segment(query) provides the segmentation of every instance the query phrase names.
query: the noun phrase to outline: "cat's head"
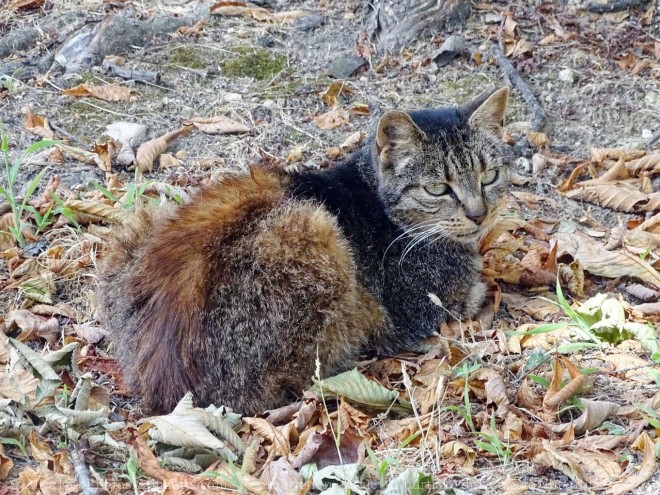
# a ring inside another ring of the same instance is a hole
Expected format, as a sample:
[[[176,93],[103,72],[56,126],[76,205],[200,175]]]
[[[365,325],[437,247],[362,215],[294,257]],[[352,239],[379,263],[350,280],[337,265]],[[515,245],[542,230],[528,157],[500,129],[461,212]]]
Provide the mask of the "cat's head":
[[[460,107],[411,112],[389,111],[380,118],[374,141],[376,166],[378,170],[380,192],[389,215],[394,222],[414,235],[424,232],[434,237],[444,237],[464,243],[475,243],[482,231],[495,217],[497,207],[507,187],[509,176],[509,157],[501,140],[503,120],[509,92],[507,88],[501,88]]]

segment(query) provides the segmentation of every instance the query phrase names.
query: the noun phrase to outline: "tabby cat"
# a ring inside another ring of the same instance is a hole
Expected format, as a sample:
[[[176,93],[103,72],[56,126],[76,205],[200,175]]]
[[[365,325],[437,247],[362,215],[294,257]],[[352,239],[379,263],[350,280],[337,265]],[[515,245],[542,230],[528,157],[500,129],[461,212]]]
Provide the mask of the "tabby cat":
[[[482,263],[477,248],[478,238],[495,216],[509,177],[509,158],[500,136],[509,89],[502,88],[461,107],[404,112],[385,112],[368,142],[350,157],[326,170],[292,174],[256,167],[242,176],[230,175],[199,191],[189,204],[143,208],[114,233],[99,268],[99,298],[101,319],[110,330],[120,365],[148,412],[169,412],[188,389],[192,391],[199,405],[224,404],[243,414],[253,414],[294,401],[311,382],[318,356],[324,377],[345,368],[362,352],[389,354],[413,348],[449,318],[469,318],[479,311],[486,289],[480,278]]]

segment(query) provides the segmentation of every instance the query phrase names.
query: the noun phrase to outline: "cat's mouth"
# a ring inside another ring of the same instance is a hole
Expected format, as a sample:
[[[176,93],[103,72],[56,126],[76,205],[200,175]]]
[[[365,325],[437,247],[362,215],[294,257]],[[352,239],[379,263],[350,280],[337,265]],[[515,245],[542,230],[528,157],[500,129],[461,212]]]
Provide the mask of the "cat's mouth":
[[[480,229],[475,229],[470,231],[464,232],[457,232],[453,234],[455,238],[461,242],[469,242],[476,241],[480,233]]]

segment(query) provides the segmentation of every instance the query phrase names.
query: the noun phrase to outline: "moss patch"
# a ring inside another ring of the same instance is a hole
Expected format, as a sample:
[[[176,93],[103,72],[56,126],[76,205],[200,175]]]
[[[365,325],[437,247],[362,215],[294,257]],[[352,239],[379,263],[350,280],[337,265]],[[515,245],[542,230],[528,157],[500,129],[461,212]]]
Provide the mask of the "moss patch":
[[[170,52],[169,61],[173,64],[193,69],[203,69],[208,65],[203,56],[198,50],[193,47],[185,46],[180,46],[175,48]]]
[[[286,56],[270,51],[262,49],[246,48],[240,48],[236,50],[236,56],[224,61],[220,66],[225,76],[232,77],[250,77],[259,80],[263,80],[271,78],[283,70],[286,66]]]

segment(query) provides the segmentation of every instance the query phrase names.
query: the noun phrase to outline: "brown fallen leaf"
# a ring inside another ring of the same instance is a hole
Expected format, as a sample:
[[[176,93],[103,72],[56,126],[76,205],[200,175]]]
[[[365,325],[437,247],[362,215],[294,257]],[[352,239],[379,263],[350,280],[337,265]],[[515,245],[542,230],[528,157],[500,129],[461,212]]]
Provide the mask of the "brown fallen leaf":
[[[154,160],[167,150],[169,143],[181,136],[187,135],[193,126],[185,126],[177,130],[170,132],[141,144],[136,153],[136,160],[139,171],[143,173],[152,172]]]
[[[268,495],[285,495],[298,494],[303,487],[304,481],[302,477],[285,458],[281,458],[268,464],[262,473],[260,479],[268,488]]]
[[[223,134],[246,133],[252,132],[248,126],[224,116],[215,116],[213,117],[194,117],[183,122],[184,126],[192,125],[201,131],[207,134]]]
[[[328,107],[335,107],[338,97],[353,94],[353,91],[347,83],[342,81],[334,81],[322,95],[322,99]]]
[[[655,268],[638,256],[622,251],[608,251],[599,243],[588,236],[578,232],[571,234],[557,232],[554,236],[557,241],[558,249],[557,253],[558,257],[569,255],[580,263],[583,269],[594,275],[612,278],[622,277],[626,276],[636,278],[655,287],[660,289],[660,275]]]
[[[543,412],[553,420],[557,418],[559,410],[559,406],[575,395],[582,386],[588,375],[581,374],[578,368],[567,358],[556,353],[555,355],[552,379],[543,401]],[[565,367],[572,379],[561,388]]]
[[[289,441],[284,436],[280,430],[269,422],[261,418],[243,418],[245,423],[251,426],[258,435],[270,441],[273,445],[278,455],[289,456],[291,453]]]
[[[214,4],[209,8],[209,12],[214,15],[229,16],[239,16],[248,14],[249,8],[247,2],[237,1],[222,1]]]
[[[643,157],[628,161],[625,165],[631,174],[639,176],[643,173],[655,174],[660,173],[660,153],[654,153]]]
[[[464,443],[457,440],[452,440],[442,444],[440,451],[441,458],[458,458],[463,460],[462,467],[467,468],[471,467],[474,463],[476,459],[476,454],[475,450]]]
[[[621,469],[618,463],[604,454],[573,449],[569,451],[553,446],[551,442],[543,439],[542,444],[543,451],[534,457],[533,461],[537,464],[552,467],[563,473],[576,483],[580,489],[591,493],[591,486],[597,486],[604,487],[616,480],[621,475]]]
[[[599,205],[603,207],[625,212],[636,212],[647,211],[654,212],[660,210],[660,193],[653,193],[647,194],[636,189],[628,187],[623,187],[625,183],[620,181],[614,184],[610,184],[582,187],[578,187],[563,194],[567,197],[576,200],[581,200]]]
[[[313,119],[314,124],[321,129],[326,130],[334,129],[343,125],[349,122],[350,116],[347,110],[337,107],[335,107],[326,113],[318,116]]]
[[[357,131],[349,136],[340,146],[341,150],[345,153],[349,153],[353,151],[364,141],[365,135],[363,131]]]
[[[541,132],[537,132],[529,131],[527,134],[530,144],[534,147],[538,147],[547,146],[550,142],[548,137],[546,133]]]
[[[103,161],[97,153],[92,152],[75,147],[71,146],[61,143],[60,143],[55,146],[59,149],[64,153],[68,155],[72,158],[81,162],[89,164],[96,164],[99,168],[103,170],[105,166]]]
[[[184,36],[199,36],[203,32],[205,25],[204,19],[201,19],[191,26],[182,26],[178,28],[176,32]]]
[[[576,419],[568,423],[564,423],[557,425],[551,425],[551,429],[556,433],[564,433],[571,427],[574,431],[575,435],[581,435],[589,431],[593,431],[606,419],[616,414],[620,408],[619,404],[607,401],[595,401],[582,398],[581,402],[584,407],[583,413]]]
[[[607,495],[623,495],[631,491],[649,479],[655,474],[657,462],[655,452],[655,446],[653,442],[645,430],[639,436],[632,446],[643,451],[644,456],[638,470],[634,472],[628,477],[611,485],[606,492]]]
[[[645,150],[633,150],[621,148],[591,148],[591,161],[599,163],[607,159],[630,161],[631,160],[640,158],[646,155]]]
[[[613,365],[615,370],[623,375],[625,374],[625,378],[637,382],[649,384],[653,383],[655,380],[654,376],[650,373],[652,366],[649,362],[634,355],[621,353],[617,353],[613,354],[608,354],[602,357],[604,360],[609,362]]]
[[[62,94],[75,97],[94,97],[106,101],[116,102],[119,101],[131,101],[132,95],[132,90],[127,87],[111,84],[100,86],[94,86],[85,84],[81,84],[75,87],[63,90]]]
[[[0,482],[6,479],[9,473],[13,466],[13,461],[5,454],[3,445],[0,442]]]
[[[43,337],[53,344],[56,342],[59,335],[59,323],[57,319],[52,317],[48,318],[37,315],[28,310],[14,310],[8,312],[5,317],[5,323],[8,331],[14,331],[16,328],[22,330],[17,339],[23,342],[28,340],[32,340],[38,337]]]
[[[0,251],[4,251],[8,250],[17,246],[17,241],[15,237],[9,232],[9,227],[13,227],[15,223],[13,213],[10,212],[0,216]]]
[[[28,108],[25,114],[23,124],[26,130],[44,139],[51,140],[55,138],[54,134],[48,123],[48,120],[44,117],[33,114],[30,108]]]
[[[88,223],[92,223],[96,221],[107,221],[113,223],[121,223],[128,215],[127,211],[120,208],[116,208],[100,202],[91,200],[82,200],[70,199],[65,202],[65,206],[73,213],[77,221],[84,224]]]

